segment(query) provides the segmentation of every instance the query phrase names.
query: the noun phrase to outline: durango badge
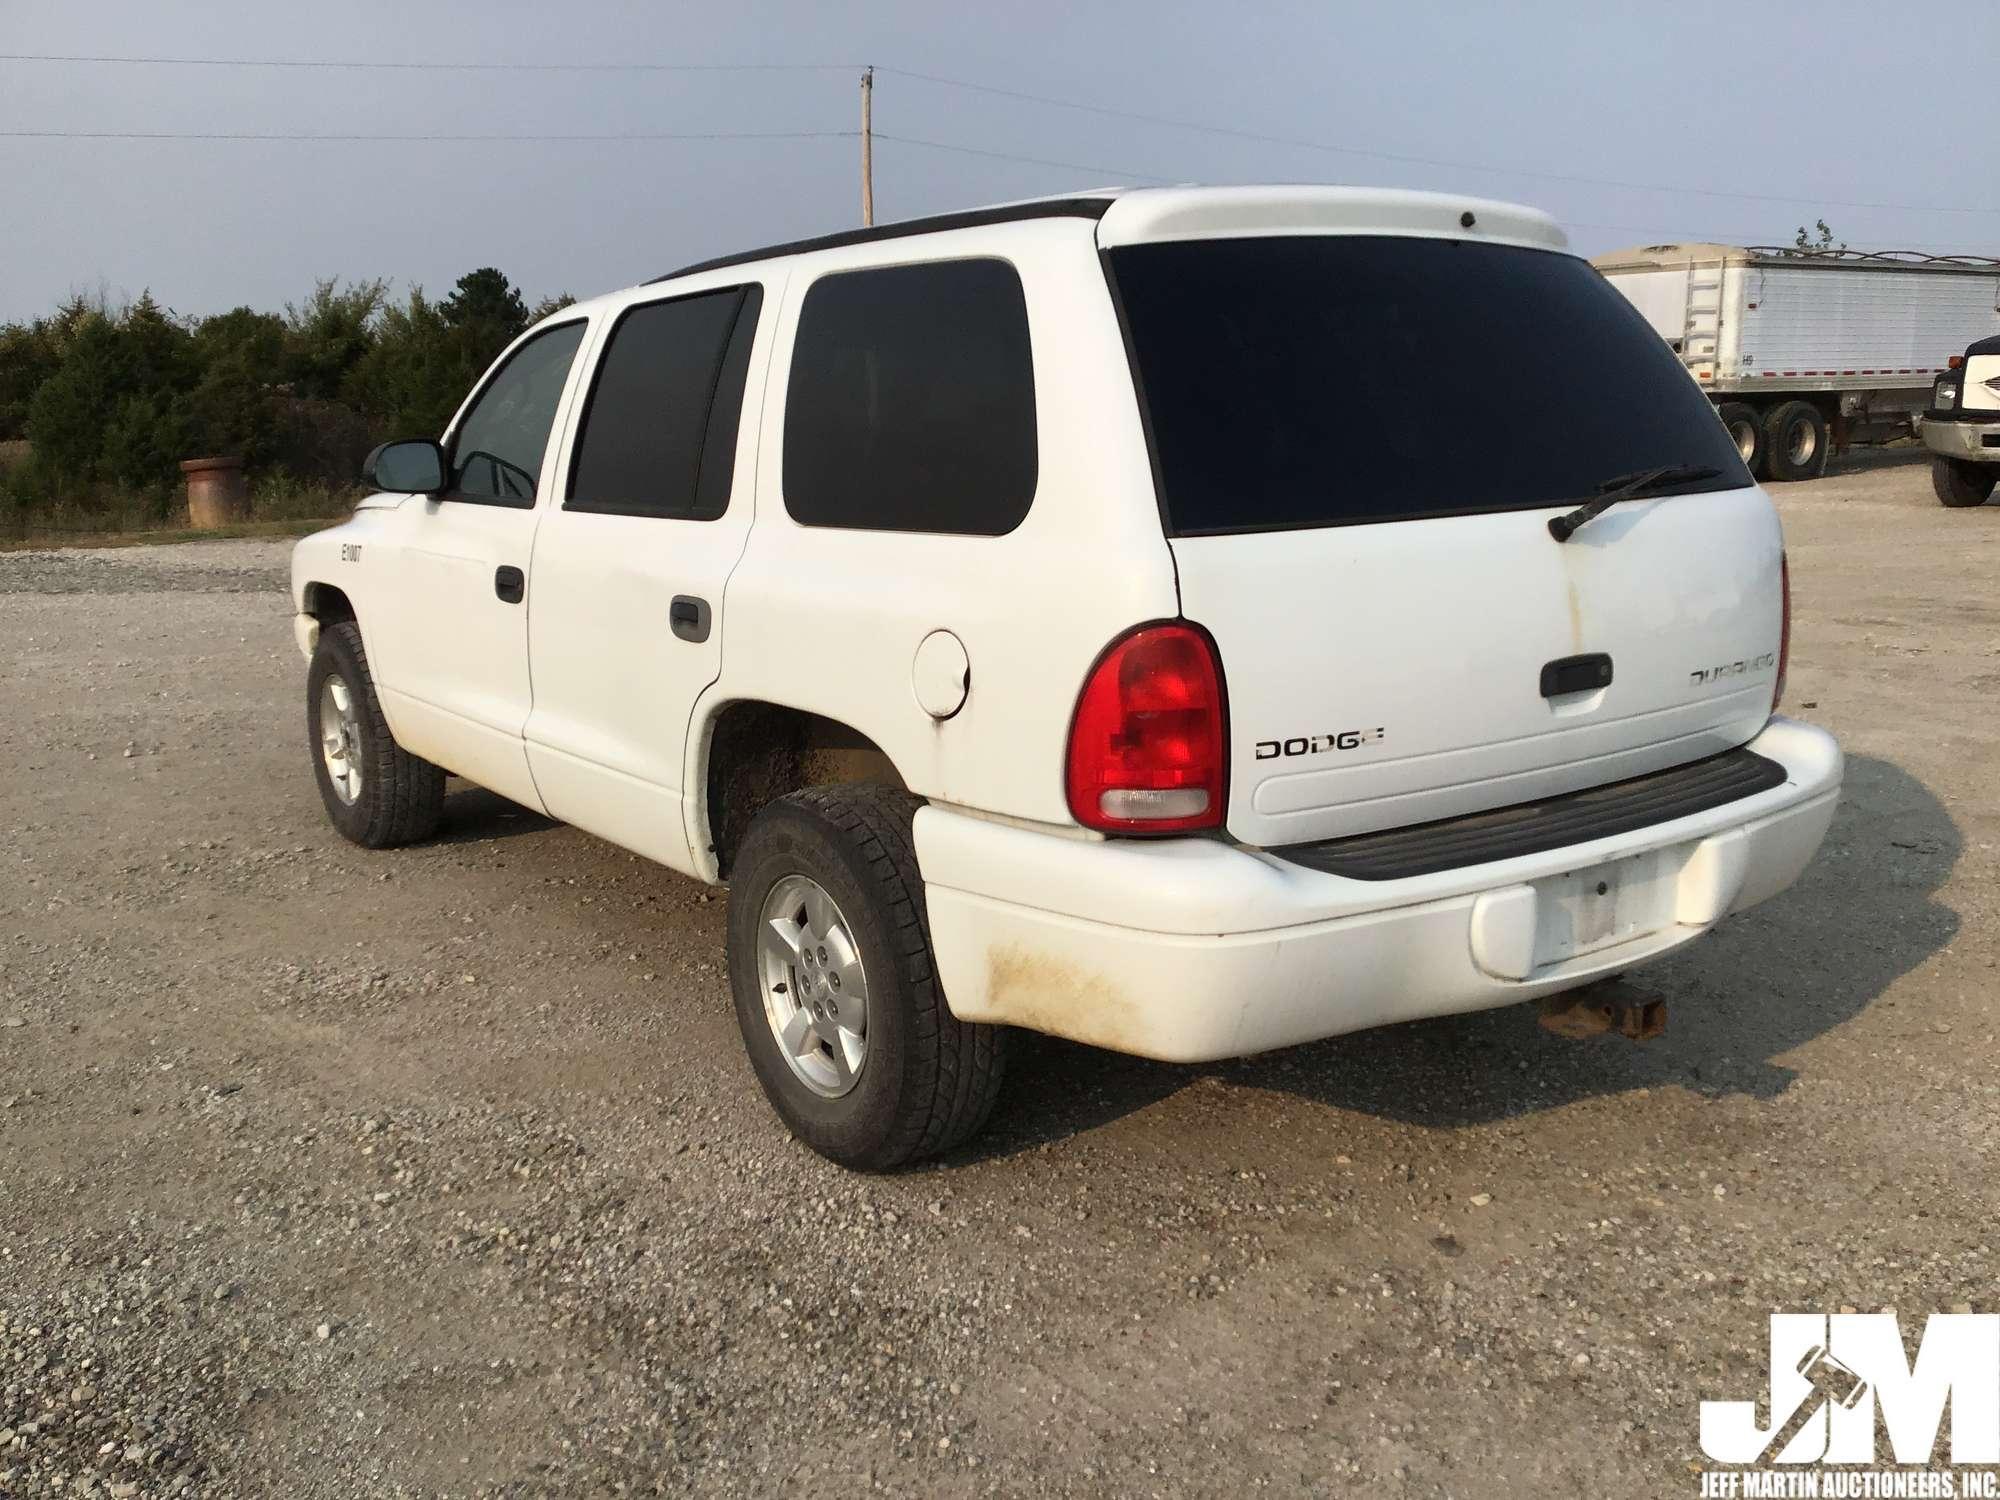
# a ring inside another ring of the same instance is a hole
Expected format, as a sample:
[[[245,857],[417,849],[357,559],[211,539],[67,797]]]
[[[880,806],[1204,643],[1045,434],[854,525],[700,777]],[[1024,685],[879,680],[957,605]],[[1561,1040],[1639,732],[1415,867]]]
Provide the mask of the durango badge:
[[[1768,652],[1751,659],[1735,661],[1692,670],[1687,675],[1691,685],[1709,685],[1740,676],[1758,674],[1774,666],[1776,661],[1776,653]]]

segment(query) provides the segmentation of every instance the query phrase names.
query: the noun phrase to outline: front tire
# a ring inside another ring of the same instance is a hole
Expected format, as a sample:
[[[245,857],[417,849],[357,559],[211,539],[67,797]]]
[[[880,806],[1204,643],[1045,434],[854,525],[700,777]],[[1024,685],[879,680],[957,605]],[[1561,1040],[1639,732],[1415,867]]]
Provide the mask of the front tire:
[[[960,1021],[951,1014],[938,982],[911,833],[917,799],[889,788],[856,785],[806,789],[769,804],[752,821],[731,869],[727,948],[738,1022],[754,1070],[773,1107],[802,1141],[842,1166],[875,1172],[945,1151],[967,1140],[984,1124],[999,1090],[1003,1071],[1002,1028]]]
[[[1982,505],[1991,495],[2000,476],[2000,466],[1979,464],[1938,456],[1932,459],[1932,473],[1934,490],[1941,504],[1952,509]]]
[[[441,819],[446,773],[439,767],[402,749],[394,740],[380,706],[358,627],[349,620],[322,627],[307,675],[307,712],[309,747],[319,789],[331,823],[344,837],[365,848],[378,849],[414,842],[430,836]]]
[[[1771,479],[1782,481],[1807,480],[1823,475],[1828,454],[1828,434],[1826,420],[1818,408],[1807,402],[1794,400],[1781,403],[1770,411],[1765,418],[1766,462]]]

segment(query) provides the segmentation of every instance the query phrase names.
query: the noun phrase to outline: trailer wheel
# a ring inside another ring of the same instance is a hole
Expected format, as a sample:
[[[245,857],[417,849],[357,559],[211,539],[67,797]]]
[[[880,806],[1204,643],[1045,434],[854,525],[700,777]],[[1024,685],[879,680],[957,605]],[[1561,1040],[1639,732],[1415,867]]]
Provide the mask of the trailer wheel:
[[[1952,508],[1980,506],[1991,496],[2000,477],[2000,466],[1977,464],[1939,456],[1932,459],[1932,469],[1934,490],[1941,505]]]
[[[1824,471],[1828,450],[1827,423],[1818,409],[1809,403],[1795,400],[1782,403],[1767,413],[1764,424],[1767,465],[1771,479],[1782,481],[1804,480],[1819,477]]]
[[[1753,406],[1741,402],[1728,402],[1718,407],[1718,413],[1745,465],[1755,478],[1767,478],[1766,461],[1768,451],[1762,417]]]

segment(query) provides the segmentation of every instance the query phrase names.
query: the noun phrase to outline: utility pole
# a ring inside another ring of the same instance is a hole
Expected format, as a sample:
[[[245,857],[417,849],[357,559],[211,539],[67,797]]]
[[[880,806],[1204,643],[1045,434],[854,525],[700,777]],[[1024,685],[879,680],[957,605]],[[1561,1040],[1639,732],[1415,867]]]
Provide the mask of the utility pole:
[[[861,196],[862,222],[864,226],[872,226],[874,222],[872,171],[872,107],[873,67],[864,68],[861,80]]]

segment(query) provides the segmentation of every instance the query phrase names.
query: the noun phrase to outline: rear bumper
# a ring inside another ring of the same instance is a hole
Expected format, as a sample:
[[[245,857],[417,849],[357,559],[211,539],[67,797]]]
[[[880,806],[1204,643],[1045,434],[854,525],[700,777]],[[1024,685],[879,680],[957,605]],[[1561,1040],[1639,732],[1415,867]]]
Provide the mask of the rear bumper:
[[[2000,415],[1990,420],[1941,419],[1927,415],[1920,423],[1921,436],[1929,449],[1941,456],[1967,461],[2000,464]]]
[[[1843,761],[1833,738],[1814,726],[1776,718],[1748,747],[1786,768],[1782,785],[1689,817],[1533,855],[1396,880],[1350,880],[1216,840],[1094,841],[1023,829],[935,806],[919,810],[914,831],[940,977],[953,1012],[962,1019],[1013,1024],[1160,1060],[1198,1061],[1253,1053],[1382,1024],[1512,1004],[1628,969],[1684,946],[1724,918],[1791,885],[1820,845],[1837,803]],[[1613,894],[1592,899],[1600,879]]]

